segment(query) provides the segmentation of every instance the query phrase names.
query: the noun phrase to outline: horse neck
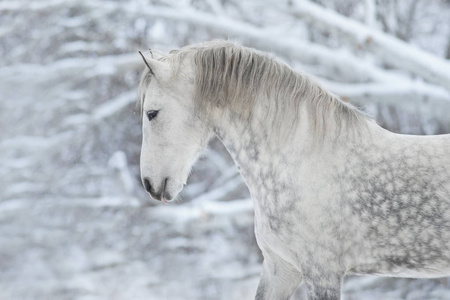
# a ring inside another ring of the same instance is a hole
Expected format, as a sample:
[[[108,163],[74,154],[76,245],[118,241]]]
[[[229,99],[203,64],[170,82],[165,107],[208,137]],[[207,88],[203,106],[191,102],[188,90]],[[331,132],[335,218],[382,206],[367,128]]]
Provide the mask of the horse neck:
[[[315,161],[336,160],[336,156],[348,151],[353,146],[362,142],[360,138],[344,129],[342,131],[330,130],[319,141],[316,136],[316,132],[311,129],[306,106],[300,108],[298,124],[286,139],[277,140],[273,137],[281,136],[283,132],[268,134],[272,127],[270,123],[265,123],[254,120],[249,122],[230,117],[221,118],[215,129],[216,133],[226,147],[241,173],[253,196],[270,197],[275,198],[280,196],[276,189],[290,187],[293,181],[301,180],[298,170],[307,165],[313,165]],[[336,116],[324,116],[323,120],[334,120]],[[326,128],[333,128],[334,124],[328,123]]]
[[[306,131],[297,131],[286,141],[281,144],[277,144],[277,140],[273,138],[278,134],[269,131],[273,130],[271,124],[262,122],[253,118],[250,122],[230,117],[221,118],[215,129],[216,135],[221,139],[237,166],[251,192],[255,196],[262,187],[277,185],[286,173],[282,174],[281,170],[286,169],[288,165],[293,165],[298,164],[303,149],[301,141],[306,133]],[[299,127],[302,127],[303,122],[299,122]]]

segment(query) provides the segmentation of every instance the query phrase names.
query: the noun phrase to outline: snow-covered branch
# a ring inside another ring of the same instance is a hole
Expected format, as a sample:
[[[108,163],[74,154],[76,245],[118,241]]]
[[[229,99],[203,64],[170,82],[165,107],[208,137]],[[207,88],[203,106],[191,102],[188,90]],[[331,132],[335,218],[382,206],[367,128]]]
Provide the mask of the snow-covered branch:
[[[333,82],[321,79],[322,84],[328,88],[334,93],[340,96],[343,100],[348,101],[359,106],[364,106],[376,103],[392,105],[400,107],[402,111],[413,113],[420,112],[421,116],[430,119],[434,119],[443,124],[450,125],[450,120],[449,116],[450,108],[450,94],[444,89],[435,88],[429,89],[428,85],[418,82],[414,82],[401,84],[397,83],[373,83],[349,84]],[[431,98],[433,102],[430,103]]]
[[[0,4],[0,12],[13,12],[17,11],[21,12],[28,11],[37,11],[46,10],[50,9],[54,7],[58,7],[69,4],[74,4],[77,2],[75,1],[58,0],[36,1],[28,2],[26,3],[18,1],[8,1],[2,1]]]
[[[136,91],[127,91],[115,98],[97,107],[91,112],[87,114],[78,114],[67,117],[62,123],[62,127],[67,127],[83,125],[91,125],[95,123],[100,123],[107,118],[112,116],[120,112],[125,108],[136,101]]]
[[[308,1],[300,1],[293,10],[293,14],[310,23],[332,32],[337,32],[344,35],[360,47],[363,47],[372,52],[383,61],[402,70],[406,70],[433,83],[441,85],[450,91],[450,62],[439,58],[431,54],[421,50],[392,36],[368,27],[363,24],[345,17],[333,11],[324,8]]]
[[[143,65],[142,60],[136,52],[128,54],[105,56],[97,58],[68,58],[57,61],[49,65],[27,64],[19,64],[12,67],[8,67],[0,68],[0,77],[15,77],[19,78],[25,75],[30,76],[36,75],[35,80],[48,80],[49,76],[57,82],[66,80],[69,75],[73,85],[79,80],[88,80],[101,75],[109,75],[120,74],[126,71],[135,70],[143,70]],[[43,73],[47,77],[42,77]]]

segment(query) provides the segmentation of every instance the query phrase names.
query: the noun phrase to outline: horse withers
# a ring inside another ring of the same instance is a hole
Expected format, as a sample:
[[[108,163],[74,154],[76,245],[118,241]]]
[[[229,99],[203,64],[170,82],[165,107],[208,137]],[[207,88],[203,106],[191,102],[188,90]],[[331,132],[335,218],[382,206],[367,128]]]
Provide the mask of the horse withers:
[[[309,77],[294,71],[288,66],[260,52],[226,41],[215,41],[186,47],[157,57],[143,56],[146,66],[139,85],[139,103],[142,114],[143,137],[141,156],[141,175],[144,186],[154,199],[166,202],[172,201],[182,189],[192,166],[213,135],[217,135],[228,149],[249,188],[254,202],[256,239],[264,257],[262,273],[256,296],[258,300],[289,299],[301,280],[305,282],[310,300],[339,300],[344,275],[349,274],[376,274],[385,276],[430,278],[450,275],[450,135],[430,136],[416,136],[395,134],[381,128],[364,114],[326,90]]]

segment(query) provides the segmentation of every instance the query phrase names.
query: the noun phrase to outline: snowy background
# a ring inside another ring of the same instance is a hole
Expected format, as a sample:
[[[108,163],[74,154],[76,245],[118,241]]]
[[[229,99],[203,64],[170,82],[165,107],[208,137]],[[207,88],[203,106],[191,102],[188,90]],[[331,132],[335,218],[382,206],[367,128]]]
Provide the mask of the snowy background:
[[[151,48],[167,51],[188,44],[219,38],[230,38],[248,46],[272,53],[295,68],[312,74],[336,94],[367,111],[384,127],[396,132],[419,134],[450,133],[450,0],[319,0],[315,1],[243,0],[41,0],[37,1],[11,0],[0,3],[0,300],[116,300],[162,299],[179,300],[252,299],[255,292],[262,258],[253,236],[253,211],[248,192],[223,146],[216,140],[211,143],[211,149],[197,165],[180,200],[170,205],[163,205],[149,200],[140,183],[138,170],[141,130],[135,107],[137,82],[144,65],[136,51]],[[450,282],[447,278],[424,280],[371,277],[348,277],[343,292],[346,300],[369,299],[450,299]],[[302,285],[291,300],[307,299]]]

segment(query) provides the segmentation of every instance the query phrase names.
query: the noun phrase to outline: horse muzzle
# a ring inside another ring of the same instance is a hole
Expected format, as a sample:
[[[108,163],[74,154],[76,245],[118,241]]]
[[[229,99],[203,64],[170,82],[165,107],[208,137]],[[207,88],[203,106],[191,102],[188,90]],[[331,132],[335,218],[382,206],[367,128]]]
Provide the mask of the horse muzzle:
[[[155,188],[155,185],[151,182],[149,178],[145,177],[147,178],[143,178],[143,184],[146,191],[150,194],[153,199],[166,203],[172,200],[173,198],[169,192],[167,191],[168,181],[169,183],[169,178],[164,178],[162,182],[159,186],[159,188]]]

